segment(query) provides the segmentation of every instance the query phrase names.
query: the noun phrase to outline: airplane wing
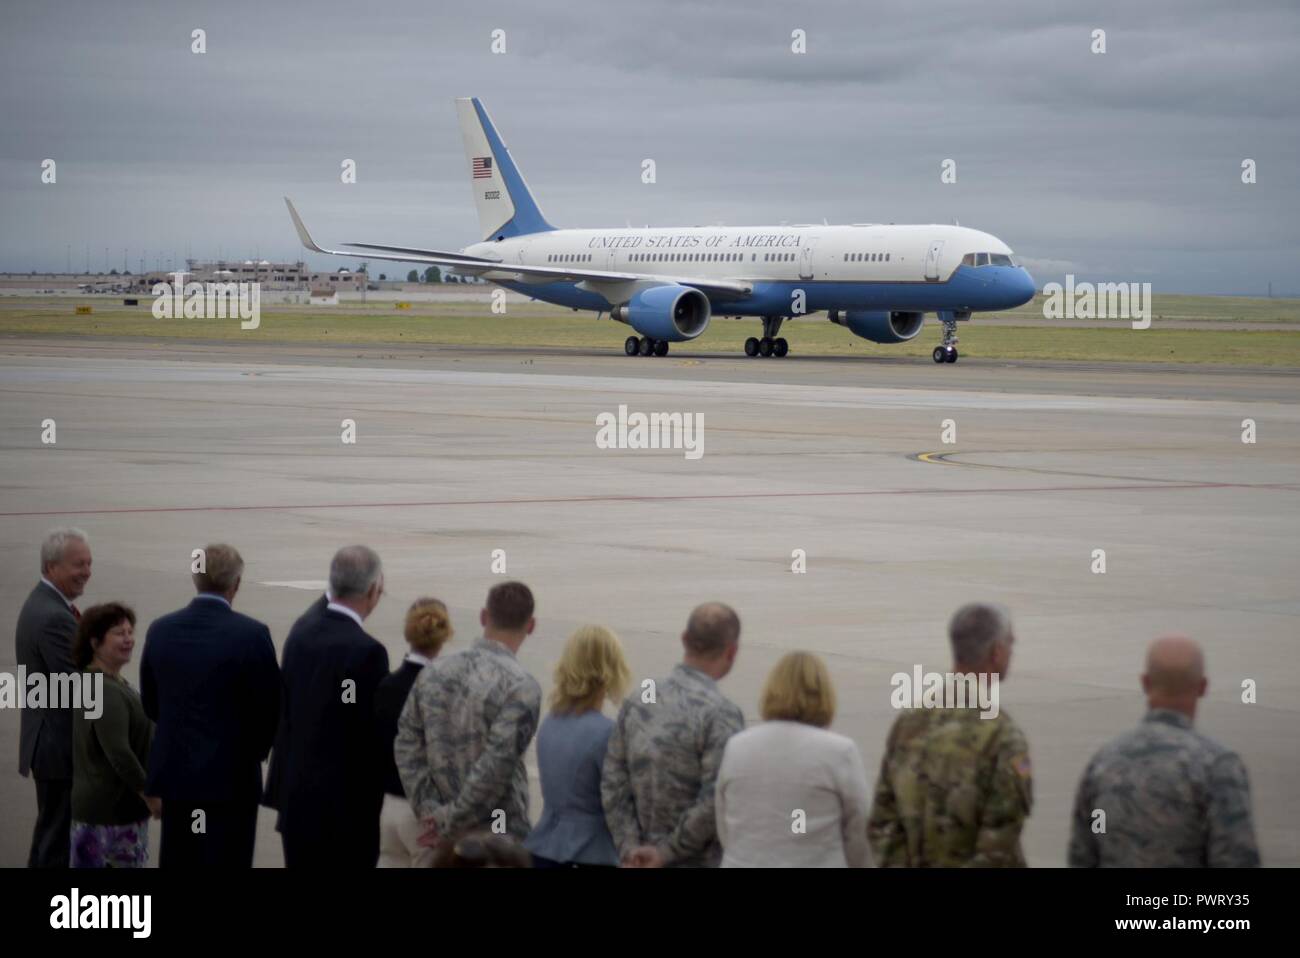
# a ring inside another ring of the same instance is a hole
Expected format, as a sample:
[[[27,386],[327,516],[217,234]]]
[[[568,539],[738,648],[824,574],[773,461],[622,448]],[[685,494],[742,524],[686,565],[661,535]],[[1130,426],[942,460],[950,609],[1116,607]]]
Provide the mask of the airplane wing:
[[[613,302],[624,300],[626,290],[637,286],[676,283],[692,287],[717,298],[739,298],[752,293],[752,284],[711,278],[680,277],[565,267],[552,267],[515,264],[454,252],[354,243],[345,245],[374,252],[365,253],[366,258],[446,266],[458,272],[481,277],[488,280],[520,281],[530,283],[572,281],[605,295]],[[314,242],[291,201],[284,198],[299,238],[305,248],[320,253],[353,257],[360,255],[354,250],[325,249]]]

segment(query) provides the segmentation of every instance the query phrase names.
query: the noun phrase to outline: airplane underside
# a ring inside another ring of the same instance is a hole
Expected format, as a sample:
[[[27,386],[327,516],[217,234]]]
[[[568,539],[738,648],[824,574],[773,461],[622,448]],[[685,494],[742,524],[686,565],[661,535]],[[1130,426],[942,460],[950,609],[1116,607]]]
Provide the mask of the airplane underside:
[[[935,363],[954,363],[958,358],[956,323],[969,318],[972,312],[996,307],[998,292],[980,278],[959,270],[947,282],[894,282],[856,283],[805,281],[756,282],[749,296],[709,297],[710,314],[715,317],[760,319],[763,327],[761,337],[748,337],[743,348],[747,356],[783,358],[789,351],[789,342],[779,335],[784,320],[824,312],[829,313],[831,321],[846,327],[856,335],[878,343],[907,342],[918,334],[925,313],[935,313],[943,326],[943,339],[932,355]],[[573,309],[607,313],[613,309],[607,298],[574,282],[528,283],[498,280],[495,284],[537,300]],[[634,334],[625,340],[625,353],[630,356],[666,356],[671,340]]]

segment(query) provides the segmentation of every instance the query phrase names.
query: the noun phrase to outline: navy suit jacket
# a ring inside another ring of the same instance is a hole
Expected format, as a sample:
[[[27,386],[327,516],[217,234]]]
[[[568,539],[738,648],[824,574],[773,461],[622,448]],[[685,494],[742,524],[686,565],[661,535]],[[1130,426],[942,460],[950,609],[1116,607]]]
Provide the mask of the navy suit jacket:
[[[377,689],[375,715],[377,743],[383,786],[386,793],[401,797],[406,796],[395,761],[394,747],[400,716],[412,688],[423,666],[409,661],[403,661],[402,665],[382,681]]]
[[[329,847],[340,863],[374,865],[378,852],[378,820],[383,794],[379,757],[377,753],[374,707],[376,689],[388,673],[388,651],[349,616],[327,609],[318,616],[304,616],[295,625],[285,643],[282,666],[285,737],[279,793],[279,827],[283,835]]]
[[[281,695],[281,713],[273,747],[262,804],[274,809],[280,809],[280,796],[288,744],[288,719],[284,696]],[[290,635],[305,628],[312,628],[321,620],[328,605],[327,597],[323,593],[295,622],[290,631]]]
[[[158,724],[149,760],[146,793],[179,802],[256,802],[261,792],[261,766],[271,747],[279,711],[280,675],[268,627],[214,599],[196,597],[189,606],[155,620],[148,629],[141,664],[141,693],[146,714]]]

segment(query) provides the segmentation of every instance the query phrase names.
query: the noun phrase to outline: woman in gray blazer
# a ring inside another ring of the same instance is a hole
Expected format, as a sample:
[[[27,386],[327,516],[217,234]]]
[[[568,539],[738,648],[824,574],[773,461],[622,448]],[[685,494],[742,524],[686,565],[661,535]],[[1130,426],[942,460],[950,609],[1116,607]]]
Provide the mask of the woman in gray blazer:
[[[853,740],[828,730],[835,712],[835,694],[826,665],[812,653],[792,652],[781,658],[770,674],[761,697],[762,722],[729,738],[717,776],[715,803],[718,838],[724,849],[722,867],[863,867],[870,864],[867,840],[868,788],[862,759]]]
[[[605,700],[620,701],[630,682],[630,673],[619,638],[612,631],[600,626],[583,626],[569,638],[555,671],[549,713],[540,726],[537,738],[537,758],[544,804],[543,814],[524,843],[537,867],[618,866],[619,857],[605,820],[600,791],[602,765],[614,722],[600,711]]]

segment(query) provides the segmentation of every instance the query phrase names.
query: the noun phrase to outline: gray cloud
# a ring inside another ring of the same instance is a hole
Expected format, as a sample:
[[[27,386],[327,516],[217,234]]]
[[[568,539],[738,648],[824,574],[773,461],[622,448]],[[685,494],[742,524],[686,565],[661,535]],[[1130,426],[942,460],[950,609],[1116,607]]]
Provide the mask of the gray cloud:
[[[330,1],[284,8],[249,2],[156,2],[27,4],[7,11],[0,52],[6,82],[0,88],[0,269],[49,269],[72,265],[111,266],[184,254],[295,257],[300,253],[279,197],[290,193],[321,239],[458,246],[478,238],[452,97],[482,96],[549,217],[559,225],[833,222],[959,222],[991,231],[1052,273],[1059,264],[1150,279],[1158,290],[1226,293],[1297,292],[1300,126],[1294,94],[1300,75],[1293,49],[1300,13],[1293,2],[1255,2],[1228,8],[1210,2],[972,3],[948,0],[912,5],[753,0],[742,7],[668,0],[545,5],[509,2],[467,10],[397,0],[369,7]],[[360,182],[344,187],[337,176],[344,157],[357,160]],[[40,161],[58,160],[58,185],[40,184]],[[1259,184],[1240,184],[1243,157],[1259,163]],[[190,54],[190,30],[207,30],[208,53]],[[508,54],[488,52],[493,28],[506,30]],[[1092,29],[1107,30],[1107,54],[1089,53]],[[808,54],[789,53],[794,28],[807,30]],[[940,163],[957,160],[958,184],[940,184]],[[656,159],[658,184],[639,182],[643,158]]]

